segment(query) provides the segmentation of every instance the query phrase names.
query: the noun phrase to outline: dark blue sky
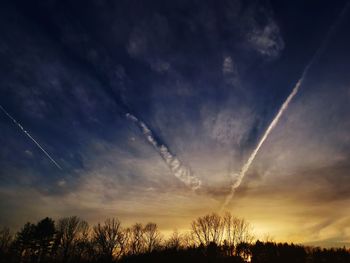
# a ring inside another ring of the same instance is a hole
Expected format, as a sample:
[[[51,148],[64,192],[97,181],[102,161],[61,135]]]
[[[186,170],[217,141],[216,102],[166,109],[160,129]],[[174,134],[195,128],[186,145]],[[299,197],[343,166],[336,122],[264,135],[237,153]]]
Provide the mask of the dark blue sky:
[[[26,221],[36,219],[43,215],[60,216],[74,213],[95,221],[114,213],[127,220],[157,219],[165,230],[176,224],[180,229],[186,219],[205,211],[218,209],[234,178],[284,101],[343,9],[347,1],[249,1],[233,0],[211,1],[138,1],[134,0],[116,1],[27,1],[13,0],[0,3],[0,105],[27,130],[63,169],[59,169],[4,113],[0,111],[0,206],[1,210],[0,223],[16,227]],[[260,232],[271,231],[272,215],[255,215],[253,209],[262,205],[255,199],[266,200],[279,196],[276,205],[284,221],[291,218],[292,225],[302,220],[308,228],[307,219],[299,213],[315,206],[315,199],[320,199],[318,205],[333,209],[336,203],[349,204],[349,118],[350,78],[348,72],[350,61],[349,13],[346,13],[330,38],[325,50],[311,68],[301,89],[262,149],[238,192],[231,208],[261,226]],[[350,234],[339,234],[335,225],[323,237],[321,231],[307,241],[286,231],[275,231],[278,237],[305,242],[326,240],[348,242]],[[313,219],[321,225],[328,210],[314,211]],[[190,189],[200,181],[201,185],[197,192]],[[349,216],[339,215],[343,222],[350,222]],[[293,214],[284,213],[282,207],[289,207]],[[300,192],[297,199],[293,191],[297,186]],[[180,218],[170,216],[179,213],[186,215]],[[240,208],[244,203],[252,209]],[[293,207],[299,202],[306,205]]]

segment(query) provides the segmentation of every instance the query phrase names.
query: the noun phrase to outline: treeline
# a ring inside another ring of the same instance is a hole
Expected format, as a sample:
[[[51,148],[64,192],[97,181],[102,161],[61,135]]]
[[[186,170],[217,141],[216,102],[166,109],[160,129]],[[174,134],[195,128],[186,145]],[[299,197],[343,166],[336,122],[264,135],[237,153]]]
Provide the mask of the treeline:
[[[45,218],[36,223],[27,223],[14,235],[12,235],[7,227],[0,229],[0,262],[13,263],[19,262],[23,263],[68,262],[86,263],[109,262],[183,262],[242,262],[265,263],[283,262],[308,263],[330,262],[335,263],[350,262],[350,252],[344,248],[340,249],[328,249],[312,248],[291,244],[278,244],[271,242],[265,242],[255,241],[250,224],[244,220],[233,216],[229,212],[222,216],[213,213],[195,219],[191,224],[190,231],[181,234],[176,231],[167,238],[163,238],[156,223],[148,223],[144,225],[137,223],[129,227],[123,227],[117,218],[108,219],[104,222],[91,226],[85,221],[75,216],[62,218],[55,222],[50,218]]]

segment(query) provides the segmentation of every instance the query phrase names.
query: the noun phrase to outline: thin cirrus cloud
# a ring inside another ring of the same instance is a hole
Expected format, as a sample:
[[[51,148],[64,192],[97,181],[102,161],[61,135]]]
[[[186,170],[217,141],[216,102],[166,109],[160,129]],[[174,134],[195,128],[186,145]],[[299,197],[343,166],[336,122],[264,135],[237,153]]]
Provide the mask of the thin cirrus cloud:
[[[263,56],[273,58],[277,57],[281,52],[284,48],[284,44],[283,40],[280,36],[279,28],[272,20],[268,24],[261,28],[257,26],[248,34],[247,39],[248,43],[251,44],[252,48],[256,51]]]
[[[12,82],[18,89],[5,88],[11,91],[19,106],[29,109],[28,113],[32,112],[28,118],[37,118],[46,121],[58,111],[58,115],[64,116],[64,120],[60,119],[52,125],[64,130],[64,135],[74,141],[74,148],[62,152],[68,163],[71,152],[76,155],[85,156],[79,153],[88,136],[97,137],[102,135],[98,133],[99,127],[105,127],[103,123],[104,119],[110,121],[109,117],[103,116],[102,112],[113,112],[112,99],[106,97],[102,87],[106,82],[100,83],[101,74],[105,73],[109,80],[120,79],[120,65],[114,65],[109,60],[103,61],[103,52],[99,52],[98,47],[85,31],[78,32],[82,28],[69,19],[60,19],[59,15],[55,15],[48,25],[55,24],[62,34],[62,49],[50,45],[52,39],[47,39],[39,29],[32,36],[45,46],[40,47],[30,41],[23,51],[23,56],[13,58],[6,54],[13,63],[17,70],[13,79],[25,79],[27,83],[20,83]],[[177,38],[168,38],[175,35],[174,26],[164,15],[150,13],[145,16],[145,23],[137,24],[130,28],[128,42],[124,45],[131,56],[148,62],[152,70],[158,73],[169,72],[179,85],[174,87],[185,100],[182,105],[186,105],[198,92],[194,83],[183,73],[187,70],[182,69],[186,48],[191,48],[192,43],[202,42],[202,38],[185,40],[185,49],[179,49],[178,56],[168,55]],[[189,145],[184,139],[182,152],[188,151],[184,158],[191,165],[192,153],[199,153],[194,149],[187,149],[187,145],[192,146],[201,144],[203,138],[210,134],[211,145],[197,146],[202,149],[204,159],[212,159],[205,156],[210,152],[208,148],[215,149],[217,156],[225,156],[226,152],[220,151],[218,145],[229,144],[231,139],[235,145],[239,145],[246,139],[244,134],[252,124],[245,124],[245,120],[240,121],[239,114],[229,117],[231,112],[227,109],[216,110],[204,101],[198,101],[185,107],[196,107],[200,112],[204,108],[209,109],[209,113],[193,122],[187,118],[187,114],[183,115],[181,126],[198,131],[200,135],[191,137],[193,141]],[[193,189],[198,189],[202,182],[193,175],[192,169],[185,166],[166,146],[159,144],[145,123],[138,122],[141,129],[147,140],[157,151],[162,157],[174,175],[184,182]],[[214,45],[220,41],[220,36],[213,34],[213,28],[223,26],[215,22],[217,14],[207,11],[211,8],[205,4],[199,6],[198,15],[194,16],[194,20],[187,20],[185,27],[195,32],[199,30],[204,18],[208,20],[204,32],[205,36],[214,41],[208,45]],[[238,85],[239,79],[237,68],[238,61],[233,61],[232,53],[223,60],[221,54],[218,67],[224,66],[224,75],[230,79],[233,85]],[[208,178],[212,177],[204,170],[213,171],[219,174],[223,174],[216,165],[203,165],[201,160],[193,160],[198,170]],[[14,38],[29,37],[31,32],[21,28],[21,23],[26,24],[25,17],[19,15],[20,19],[16,27]],[[171,130],[176,130],[177,134],[168,133],[165,125],[161,123],[167,141],[171,141],[183,136],[182,129],[177,130],[170,124]],[[122,92],[122,87],[117,86],[117,93],[122,93],[132,105],[135,98],[133,88],[129,88]],[[232,23],[241,19],[238,14],[234,16],[229,12],[224,12]],[[90,72],[91,68],[91,64],[98,64],[93,66],[102,72],[99,76]],[[84,131],[84,127],[93,124],[98,127],[96,130]],[[204,58],[195,54],[191,57],[196,64]],[[207,123],[203,130],[196,129],[196,123]],[[77,44],[85,45],[87,51],[77,51]],[[74,54],[73,59],[66,59],[66,50]],[[122,80],[131,78],[125,69]],[[204,73],[204,67],[195,78],[200,79]],[[225,177],[217,176],[216,181],[224,182]],[[168,107],[175,115],[179,112],[173,107]],[[184,80],[187,86],[185,89],[179,80]],[[115,20],[113,31],[118,28],[118,24]],[[158,94],[158,90],[150,90],[150,93]],[[13,44],[18,46],[21,41],[15,41]],[[229,5],[234,12],[236,6]],[[12,43],[6,43],[8,50]],[[237,28],[228,28],[233,32]],[[212,59],[216,55],[208,54]],[[182,96],[184,93],[180,89],[190,96]],[[228,127],[224,124],[229,119]],[[162,112],[161,107],[155,111]],[[211,87],[203,87],[210,91]],[[228,53],[224,50],[218,53]],[[212,120],[214,128],[210,127]],[[176,140],[176,146],[181,143]],[[73,22],[71,27],[66,26]],[[209,117],[210,121],[205,120]]]

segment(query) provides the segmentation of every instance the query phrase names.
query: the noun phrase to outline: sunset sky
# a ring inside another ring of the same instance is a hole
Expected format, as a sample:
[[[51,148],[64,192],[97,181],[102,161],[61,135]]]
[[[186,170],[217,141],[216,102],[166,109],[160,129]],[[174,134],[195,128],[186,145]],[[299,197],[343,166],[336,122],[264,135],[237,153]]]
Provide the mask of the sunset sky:
[[[174,230],[188,230],[193,218],[212,212],[219,212],[241,170],[309,63],[314,60],[299,90],[261,147],[238,188],[225,210],[250,222],[259,238],[269,234],[274,240],[326,246],[350,246],[350,12],[346,8],[347,1],[310,1],[178,0],[171,1],[115,0],[35,1],[5,0],[0,3],[0,222],[16,231],[27,221],[35,222],[46,216],[54,218],[76,215],[93,224],[108,217],[118,217],[125,226],[138,222],[156,222],[164,233]]]

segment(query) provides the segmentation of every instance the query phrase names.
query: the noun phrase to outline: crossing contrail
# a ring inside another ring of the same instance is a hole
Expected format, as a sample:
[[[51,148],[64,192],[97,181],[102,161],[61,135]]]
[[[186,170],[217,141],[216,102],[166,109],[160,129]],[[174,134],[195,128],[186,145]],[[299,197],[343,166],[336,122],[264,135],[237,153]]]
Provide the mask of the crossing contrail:
[[[268,127],[265,131],[259,142],[255,148],[246,162],[241,169],[239,174],[233,174],[237,177],[235,182],[231,186],[231,191],[227,196],[223,205],[222,206],[221,211],[227,206],[232,199],[236,189],[239,187],[243,179],[250,167],[260,149],[272,131],[278,123],[280,119],[283,114],[288,108],[289,104],[298,92],[303,83],[306,76],[308,72],[311,67],[315,62],[322,54],[327,46],[330,39],[335,32],[337,28],[341,22],[349,7],[349,1],[345,6],[333,25],[330,28],[324,40],[302,72],[301,76],[293,88],[291,92],[284,102],[280,108],[278,112]]]
[[[55,166],[61,170],[62,170],[62,168],[50,155],[33,137],[25,130],[23,126],[12,117],[0,104],[0,109],[4,112],[6,116],[12,120],[25,134],[28,137],[33,141],[36,145],[50,160]]]
[[[159,142],[155,137],[152,132],[143,121],[139,120],[138,118],[131,114],[127,112],[126,116],[129,120],[133,121],[140,129],[147,140],[157,151],[163,159],[175,177],[176,177],[193,190],[198,190],[201,186],[201,181],[193,174],[189,168],[182,164],[182,162],[173,154],[170,151],[165,145]]]

